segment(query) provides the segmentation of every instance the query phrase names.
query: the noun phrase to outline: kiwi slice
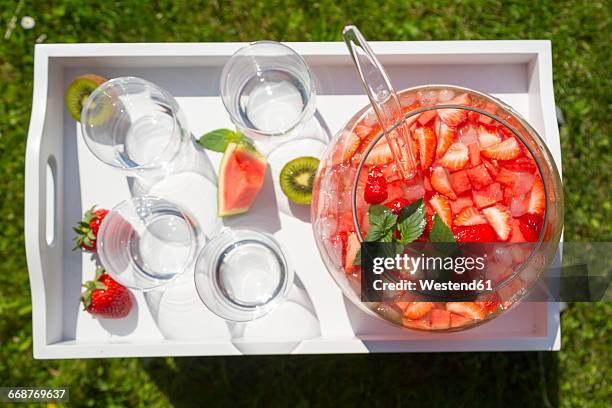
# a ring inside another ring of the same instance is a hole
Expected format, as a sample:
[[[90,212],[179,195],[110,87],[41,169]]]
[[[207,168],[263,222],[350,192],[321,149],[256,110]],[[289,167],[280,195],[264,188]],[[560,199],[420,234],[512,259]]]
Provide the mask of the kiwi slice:
[[[68,111],[76,121],[80,121],[81,112],[84,104],[89,96],[98,86],[107,81],[106,78],[93,74],[87,74],[75,78],[68,87],[65,96],[65,102]],[[94,111],[88,120],[93,125],[99,125],[105,122],[110,118],[112,111],[112,106],[104,104],[106,106],[97,107],[93,107]]]
[[[280,185],[282,190],[288,199],[298,204],[310,204],[314,180],[319,163],[319,159],[312,157],[307,156],[294,159],[285,164],[280,174]]]

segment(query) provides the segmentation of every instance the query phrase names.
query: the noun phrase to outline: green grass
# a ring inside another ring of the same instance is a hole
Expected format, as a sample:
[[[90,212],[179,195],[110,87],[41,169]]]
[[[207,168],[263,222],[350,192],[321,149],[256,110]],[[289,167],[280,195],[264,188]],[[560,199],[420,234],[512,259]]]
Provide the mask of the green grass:
[[[562,351],[557,353],[494,353],[263,357],[132,359],[69,361],[33,361],[31,346],[30,296],[24,249],[23,224],[24,157],[32,93],[34,43],[77,42],[238,41],[265,39],[292,41],[339,41],[342,26],[355,22],[371,40],[519,39],[552,39],[553,48],[554,84],[557,103],[566,117],[561,132],[567,209],[565,235],[567,241],[610,241],[612,237],[612,206],[609,193],[611,161],[610,147],[611,93],[610,1],[465,1],[459,5],[450,1],[344,2],[326,0],[316,1],[201,2],[178,0],[153,2],[75,1],[56,2],[0,0],[0,198],[0,385],[70,386],[72,404],[88,406],[232,406],[236,405],[315,406],[327,405],[416,406],[522,406],[605,407],[612,399],[611,304],[571,304],[562,316]],[[33,16],[37,26],[27,31],[18,24],[23,15]]]

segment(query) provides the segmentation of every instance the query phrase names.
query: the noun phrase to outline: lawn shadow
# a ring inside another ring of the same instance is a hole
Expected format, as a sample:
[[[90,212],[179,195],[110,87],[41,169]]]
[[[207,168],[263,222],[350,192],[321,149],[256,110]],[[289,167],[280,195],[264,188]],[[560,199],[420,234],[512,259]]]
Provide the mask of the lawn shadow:
[[[174,407],[209,406],[365,406],[379,407],[399,406],[540,407],[559,406],[558,354],[553,352],[519,352],[515,353],[426,353],[404,354],[261,356],[175,358],[171,361],[160,359],[142,359],[142,366]]]

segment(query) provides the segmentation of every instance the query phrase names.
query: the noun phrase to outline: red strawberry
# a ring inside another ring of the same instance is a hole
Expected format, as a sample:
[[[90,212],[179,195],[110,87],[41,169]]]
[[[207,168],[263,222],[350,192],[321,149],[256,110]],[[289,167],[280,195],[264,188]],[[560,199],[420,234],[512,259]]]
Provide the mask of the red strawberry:
[[[477,304],[473,302],[448,302],[446,305],[446,309],[451,312],[458,314],[470,319],[477,320],[482,320],[485,316],[484,312],[481,307]]]
[[[467,207],[462,210],[454,219],[454,224],[458,226],[472,226],[487,223],[486,219],[476,208],[472,207]]]
[[[498,160],[511,160],[516,158],[520,155],[521,151],[518,143],[514,137],[512,137],[507,139],[500,143],[490,146],[486,148],[482,149],[482,153],[485,157]]]
[[[444,309],[438,309],[436,308],[431,311],[431,329],[446,329],[450,327],[451,321],[451,313]]]
[[[344,259],[346,255],[347,245],[348,236],[348,232],[346,231],[341,231],[333,237],[331,238],[331,242],[334,247],[340,247],[341,249],[341,253],[342,259]]]
[[[447,125],[455,127],[459,125],[465,121],[467,117],[467,111],[464,109],[439,109],[438,114],[441,120]]]
[[[504,168],[501,168],[501,169],[495,178],[496,181],[506,186],[513,187],[516,181],[516,173],[515,173]]]
[[[467,163],[469,159],[468,152],[468,148],[464,144],[460,143],[455,143],[449,147],[446,153],[439,161],[440,164],[445,167],[452,171],[458,170],[463,168]]]
[[[480,151],[479,147],[477,143],[472,143],[468,145],[468,153],[470,161],[471,166],[476,166],[480,164],[481,162]]]
[[[96,275],[93,281],[88,281],[82,286],[87,289],[81,295],[81,300],[84,306],[84,309],[93,315],[109,318],[121,318],[128,315],[132,307],[132,299],[128,289],[118,283],[105,273],[103,268],[98,267],[96,271]]]
[[[442,167],[435,167],[431,173],[431,184],[434,189],[438,192],[447,196],[453,200],[457,198],[457,197],[451,186],[451,185],[447,171]]]
[[[425,111],[420,114],[417,120],[421,125],[425,125],[431,121],[431,120],[437,116],[437,113],[435,109]]]
[[[489,127],[481,125],[478,128],[478,139],[481,149],[484,149],[502,142],[502,138],[498,135],[495,127]]]
[[[355,127],[353,131],[358,138],[360,139],[364,139],[368,137],[372,131],[372,127],[369,126],[362,123],[358,123]]]
[[[430,167],[434,159],[436,148],[437,141],[436,140],[436,136],[432,129],[428,127],[420,127],[415,130],[416,135],[418,143],[418,149],[421,167],[424,170]]]
[[[543,215],[546,204],[545,200],[544,187],[540,177],[536,177],[535,181],[533,186],[529,197],[528,208],[527,213],[534,214]]]
[[[535,230],[533,227],[521,220],[519,220],[518,223],[518,227],[522,236],[526,242],[537,242],[539,235]],[[514,236],[512,237],[514,240]],[[514,231],[513,234],[514,235]]]
[[[378,167],[373,167],[368,176],[364,191],[364,198],[367,203],[372,204],[379,204],[386,200],[388,196],[387,186],[387,182],[382,173]]]
[[[386,143],[378,143],[370,152],[366,159],[365,164],[368,165],[384,165],[394,160],[392,155],[390,146]]]
[[[472,197],[475,204],[478,209],[481,209],[489,206],[503,200],[503,193],[501,189],[501,185],[498,183],[493,183],[482,190],[472,190]]]
[[[472,185],[476,189],[481,189],[487,186],[493,182],[493,180],[490,176],[484,165],[481,164],[477,166],[466,170],[469,179]]]
[[[452,189],[455,193],[460,194],[469,190],[472,188],[469,178],[465,170],[460,170],[450,174],[450,182]]]
[[[493,242],[497,241],[497,237],[495,232],[493,228],[485,223],[481,224],[469,226],[454,226],[452,230],[455,238],[457,242],[461,243],[472,242]]]
[[[430,199],[430,203],[432,207],[438,215],[449,227],[452,226],[452,215],[451,208],[449,202],[447,198],[441,195],[435,195]]]
[[[428,313],[433,309],[433,302],[396,302],[396,304],[402,311],[405,317],[411,319],[419,319],[424,316]]]
[[[533,214],[524,214],[523,216],[519,217],[519,221],[523,224],[528,226],[531,228],[538,234],[541,232],[543,224],[543,219],[541,216]]]
[[[471,195],[465,195],[458,197],[456,200],[450,201],[451,208],[453,213],[456,214],[462,211],[464,208],[471,207],[474,205]]]
[[[393,200],[386,203],[385,206],[390,209],[393,214],[397,215],[400,213],[401,209],[410,204],[411,203],[407,200],[403,198],[397,198]]]
[[[512,217],[508,209],[501,205],[497,204],[495,206],[483,209],[482,211],[489,224],[491,225],[501,240],[506,241],[510,234],[512,227],[512,222],[511,224]]]
[[[351,133],[347,133],[346,138],[341,148],[341,163],[345,163],[350,161],[357,150],[361,144],[361,140],[354,133],[350,132]]]
[[[452,144],[455,138],[456,133],[456,129],[447,125],[443,122],[437,119],[436,124],[437,143],[436,154],[436,158],[441,158]]]
[[[351,232],[347,239],[347,243],[344,261],[345,271],[347,273],[351,273],[356,267],[354,263],[355,258],[361,247],[359,240],[355,232]]]
[[[90,252],[95,252],[97,248],[97,239],[98,231],[102,221],[109,211],[105,209],[100,209],[96,210],[95,206],[85,212],[83,220],[78,223],[73,229],[77,234],[75,241],[75,246],[73,250],[80,248],[85,251]]]
[[[514,172],[525,172],[533,174],[536,170],[536,166],[533,160],[529,157],[520,157],[513,161],[504,163],[503,166],[507,169]]]
[[[497,161],[495,160],[490,161],[483,158],[483,162],[486,169],[492,176],[496,176],[499,172],[500,170],[498,166],[497,165]]]

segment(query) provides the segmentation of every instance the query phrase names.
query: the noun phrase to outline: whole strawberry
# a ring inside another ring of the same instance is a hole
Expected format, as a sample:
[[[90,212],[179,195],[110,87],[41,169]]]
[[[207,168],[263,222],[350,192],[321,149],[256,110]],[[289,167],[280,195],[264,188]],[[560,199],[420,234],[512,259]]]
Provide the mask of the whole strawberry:
[[[128,315],[132,307],[132,299],[130,293],[127,288],[118,283],[105,273],[104,268],[98,267],[96,271],[96,276],[93,281],[88,281],[82,286],[87,289],[81,295],[81,299],[85,310],[94,315],[109,318],[121,318]]]
[[[94,206],[84,214],[84,218],[73,229],[77,234],[75,241],[75,250],[79,248],[88,252],[95,252],[97,247],[96,244],[98,231],[102,221],[109,211],[105,209],[96,209]]]

